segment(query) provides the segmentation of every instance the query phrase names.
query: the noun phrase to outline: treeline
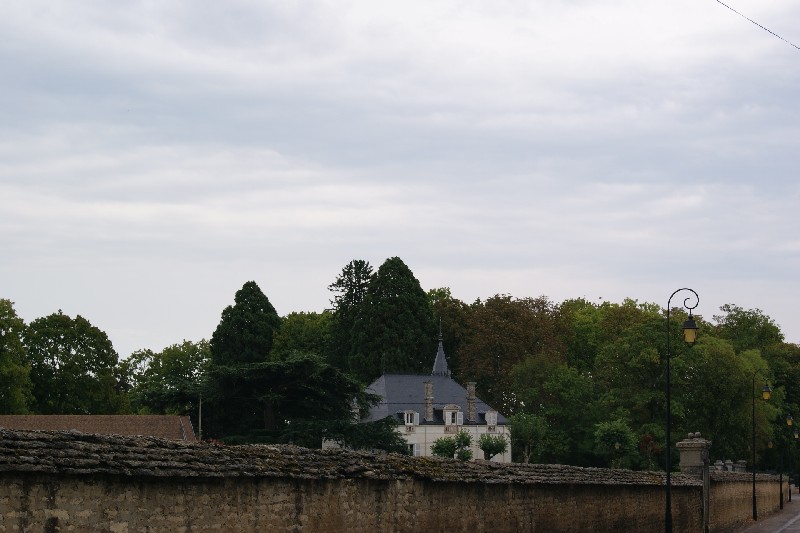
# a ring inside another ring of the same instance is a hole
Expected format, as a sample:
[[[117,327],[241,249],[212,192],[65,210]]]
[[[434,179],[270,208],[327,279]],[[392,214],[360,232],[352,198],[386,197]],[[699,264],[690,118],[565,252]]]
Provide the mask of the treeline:
[[[401,450],[403,446],[389,421],[371,425],[354,424],[353,408],[366,409],[372,399],[362,388],[383,373],[430,373],[440,333],[455,380],[477,382],[478,396],[511,419],[514,460],[647,469],[663,468],[666,335],[664,310],[657,304],[633,301],[595,303],[579,298],[556,303],[545,297],[519,298],[501,294],[467,304],[453,297],[446,287],[424,291],[409,268],[397,257],[386,260],[376,271],[364,259],[349,262],[330,285],[332,310],[280,316],[255,282],[244,283],[208,341],[182,342],[158,352],[139,350],[121,362],[106,335],[80,316],[73,319],[59,312],[24,325],[7,299],[0,302],[0,413],[83,414],[128,413],[189,414],[204,436],[231,442],[288,442],[317,447],[324,437],[355,447]],[[684,309],[671,309],[671,410],[674,441],[696,431],[713,440],[712,459],[749,459],[754,401],[758,466],[769,469],[798,463],[797,436],[785,422],[787,415],[800,415],[800,346],[785,342],[779,327],[763,311],[726,305],[708,320],[696,316],[701,333],[693,348],[680,343]],[[760,391],[767,383],[774,393],[768,403],[760,400]]]

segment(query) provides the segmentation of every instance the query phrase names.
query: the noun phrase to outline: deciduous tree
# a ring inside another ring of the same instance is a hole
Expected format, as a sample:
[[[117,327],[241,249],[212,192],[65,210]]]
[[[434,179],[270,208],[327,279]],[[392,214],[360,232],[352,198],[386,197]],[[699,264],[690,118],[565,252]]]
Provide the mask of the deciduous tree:
[[[13,303],[7,299],[0,299],[0,414],[23,414],[27,412],[29,404],[32,398],[31,392],[30,367],[27,362],[27,355],[23,341],[25,326],[24,321],[18,317],[13,307]]]
[[[34,398],[33,411],[42,414],[112,414],[123,410],[124,400],[116,389],[115,370],[118,360],[118,356],[105,332],[94,326],[79,314],[74,319],[60,312],[35,320],[26,328],[25,341],[30,364]]]
[[[481,434],[478,440],[478,446],[483,452],[485,460],[490,460],[496,455],[505,453],[508,448],[508,442],[504,435]]]
[[[160,352],[155,353],[150,350],[140,350],[133,353],[124,363],[131,369],[132,388],[130,392],[133,410],[146,414],[167,414],[188,415],[197,420],[203,378],[210,360],[210,350],[209,343],[203,339],[197,343],[185,340],[180,344],[176,344],[166,347]]]

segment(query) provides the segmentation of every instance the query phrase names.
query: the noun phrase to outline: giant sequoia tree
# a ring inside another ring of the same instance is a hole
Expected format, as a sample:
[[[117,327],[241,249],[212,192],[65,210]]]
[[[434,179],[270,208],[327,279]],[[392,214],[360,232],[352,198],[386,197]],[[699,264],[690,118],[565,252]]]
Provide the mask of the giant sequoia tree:
[[[207,420],[210,435],[215,436],[246,432],[263,425],[263,415],[262,406],[255,402],[248,383],[245,379],[253,365],[265,363],[268,359],[274,335],[280,324],[279,316],[268,299],[254,281],[247,281],[235,295],[233,306],[228,306],[223,310],[220,322],[212,336],[210,344],[211,357],[205,395],[208,399]],[[230,377],[239,376],[239,380]],[[263,394],[270,394],[266,389]]]
[[[235,295],[233,306],[228,306],[223,310],[220,322],[212,336],[210,344],[212,360],[215,365],[227,365],[257,362],[266,360],[272,346],[273,336],[280,325],[280,318],[269,300],[254,281],[247,281]]]
[[[115,369],[118,361],[118,356],[106,334],[79,315],[74,319],[60,312],[35,320],[26,328],[25,341],[30,364],[34,398],[33,411],[42,414],[114,414],[123,408],[122,398],[116,389]]]
[[[354,328],[353,345],[349,360],[349,368],[367,383],[384,373],[414,373],[430,371],[436,351],[436,328],[429,299],[412,272],[399,257],[392,257],[383,263],[370,283]]]

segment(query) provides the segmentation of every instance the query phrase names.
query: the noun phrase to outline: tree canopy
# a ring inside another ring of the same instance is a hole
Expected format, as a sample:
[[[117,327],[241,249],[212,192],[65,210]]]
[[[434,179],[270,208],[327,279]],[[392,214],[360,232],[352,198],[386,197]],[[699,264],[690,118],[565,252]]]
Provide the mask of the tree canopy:
[[[115,369],[118,362],[118,356],[105,332],[94,326],[86,319],[78,315],[74,319],[60,312],[45,317],[36,319],[26,328],[24,337],[27,352],[34,398],[32,411],[43,414],[112,414],[120,411],[123,399],[116,387]]]
[[[199,414],[202,397],[204,434],[234,442],[289,442],[318,447],[324,439],[348,446],[404,451],[392,417],[372,424],[356,424],[355,408],[362,410],[373,400],[362,388],[382,373],[430,373],[439,329],[455,381],[477,383],[477,396],[509,418],[513,460],[655,469],[664,467],[667,335],[670,339],[672,451],[683,434],[699,431],[713,441],[711,460],[749,458],[752,424],[756,427],[757,468],[775,468],[780,452],[765,445],[772,439],[790,464],[800,467],[800,457],[784,427],[787,413],[800,417],[800,346],[786,342],[780,327],[764,311],[725,304],[710,321],[695,315],[701,334],[692,348],[679,341],[685,309],[673,308],[668,330],[664,310],[657,304],[626,299],[619,303],[573,298],[556,304],[545,296],[518,298],[503,293],[465,304],[444,287],[424,291],[409,267],[398,256],[387,259],[375,273],[366,260],[348,262],[330,286],[332,310],[317,312],[296,311],[280,317],[258,285],[248,280],[224,310],[210,341],[176,343],[159,351],[142,349],[120,362],[107,335],[79,315],[74,319],[60,312],[24,323],[9,300],[0,299],[0,413],[76,414],[149,413]],[[767,382],[773,388],[772,400],[764,403],[757,394]],[[445,440],[443,454],[456,455]]]
[[[28,410],[28,406],[32,399],[31,389],[30,368],[27,359],[27,353],[23,341],[25,329],[24,321],[18,317],[13,307],[13,303],[7,299],[0,299],[0,414],[25,414]]]
[[[418,373],[431,369],[436,351],[436,327],[429,299],[415,276],[400,258],[394,257],[386,260],[368,283],[366,295],[360,305],[353,328],[353,344],[348,360],[348,368],[366,384],[384,373]]]
[[[261,362],[267,358],[273,343],[273,336],[280,326],[279,316],[269,300],[254,281],[247,281],[235,295],[234,305],[226,307],[222,312],[221,319],[211,338],[210,345],[212,360],[215,365]]]

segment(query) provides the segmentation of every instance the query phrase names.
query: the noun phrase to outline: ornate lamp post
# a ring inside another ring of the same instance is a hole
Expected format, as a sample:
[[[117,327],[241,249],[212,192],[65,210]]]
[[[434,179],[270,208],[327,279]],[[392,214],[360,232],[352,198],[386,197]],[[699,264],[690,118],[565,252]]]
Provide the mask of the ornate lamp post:
[[[692,310],[699,305],[699,297],[693,289],[687,288],[682,288],[673,292],[669,297],[666,312],[666,444],[665,449],[666,485],[665,516],[665,533],[672,533],[673,529],[671,503],[671,481],[670,448],[671,437],[670,382],[670,320],[671,300],[679,291],[690,291],[694,296],[695,305],[688,305],[693,297],[684,298],[683,305],[689,312],[689,316],[682,326],[684,342],[689,346],[695,344],[698,328],[692,316]]]
[[[752,514],[753,520],[758,520],[756,490],[756,455],[755,420],[756,376],[759,372],[757,371],[753,373],[753,386],[752,409],[752,441],[751,445],[752,455]],[[769,386],[765,384],[762,390],[762,398],[765,402],[769,400],[772,392]]]

